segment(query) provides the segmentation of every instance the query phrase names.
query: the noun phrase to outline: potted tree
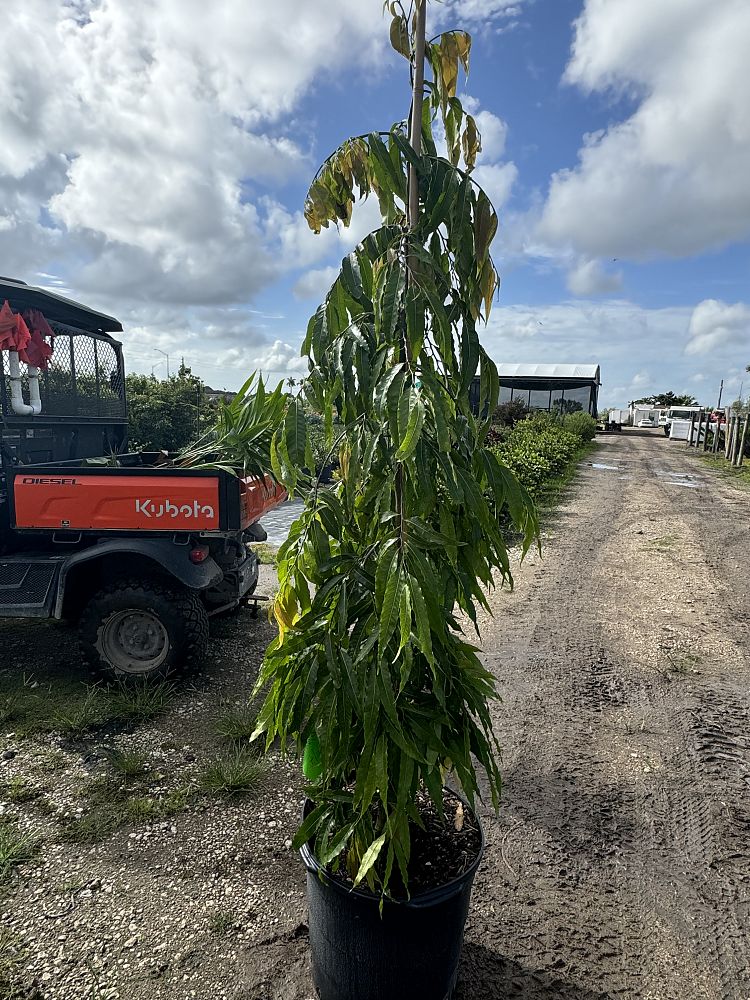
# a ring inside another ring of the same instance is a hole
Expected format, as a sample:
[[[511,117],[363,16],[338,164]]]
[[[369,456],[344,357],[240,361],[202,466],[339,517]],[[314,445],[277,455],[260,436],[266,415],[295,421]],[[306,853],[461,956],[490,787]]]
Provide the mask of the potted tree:
[[[303,390],[309,406],[324,419],[330,454],[340,457],[340,481],[330,490],[299,470],[313,468],[302,403],[293,398],[270,449],[275,474],[306,503],[278,557],[279,589],[273,608],[280,632],[266,652],[257,686],[266,693],[255,733],[284,748],[304,745],[308,800],[296,839],[307,868],[314,978],[322,1000],[412,997],[441,1000],[452,992],[471,885],[484,843],[473,803],[480,790],[477,768],[485,773],[484,792],[498,805],[501,779],[488,704],[496,695],[494,682],[466,633],[477,625],[476,606],[488,607],[484,589],[512,579],[502,525],[513,521],[526,549],[538,535],[532,503],[507,469],[483,446],[498,393],[497,369],[478,340],[477,325],[488,317],[498,278],[489,250],[497,225],[497,213],[470,176],[481,141],[475,123],[456,96],[459,67],[468,68],[471,37],[456,29],[425,41],[426,0],[416,0],[411,19],[397,2],[389,4],[391,44],[411,63],[412,101],[409,120],[347,141],[326,160],[311,185],[304,212],[312,230],[349,221],[355,199],[376,195],[383,223],[342,261],[340,272],[309,324],[302,351],[310,358]],[[436,118],[443,126],[448,156],[439,156],[433,135]],[[470,404],[470,389],[479,373],[478,402]]]

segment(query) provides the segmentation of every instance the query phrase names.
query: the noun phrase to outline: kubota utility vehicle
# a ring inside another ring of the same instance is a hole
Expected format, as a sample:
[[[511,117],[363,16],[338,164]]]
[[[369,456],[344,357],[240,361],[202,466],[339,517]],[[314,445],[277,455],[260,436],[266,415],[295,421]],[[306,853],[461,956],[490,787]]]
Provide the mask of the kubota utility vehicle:
[[[162,675],[199,660],[206,648],[209,616],[238,607],[255,591],[259,563],[247,543],[266,538],[259,517],[285,499],[285,492],[270,479],[244,479],[226,472],[172,467],[159,453],[127,452],[127,412],[121,344],[109,335],[123,330],[118,320],[18,280],[0,279],[0,616],[77,620],[83,657],[93,668],[118,677]]]

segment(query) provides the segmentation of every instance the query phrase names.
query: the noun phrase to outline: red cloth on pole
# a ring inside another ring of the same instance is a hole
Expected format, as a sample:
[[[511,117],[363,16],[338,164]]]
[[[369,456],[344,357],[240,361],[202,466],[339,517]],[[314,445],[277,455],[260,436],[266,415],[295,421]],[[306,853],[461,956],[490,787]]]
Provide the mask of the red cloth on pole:
[[[53,352],[53,345],[46,342],[45,337],[54,338],[54,333],[40,310],[28,310],[22,315],[30,334],[30,342],[19,354],[20,359],[31,365],[43,370],[47,369],[49,360]]]
[[[20,353],[26,349],[31,340],[31,334],[22,316],[13,313],[7,299],[0,310],[0,350],[16,351]]]

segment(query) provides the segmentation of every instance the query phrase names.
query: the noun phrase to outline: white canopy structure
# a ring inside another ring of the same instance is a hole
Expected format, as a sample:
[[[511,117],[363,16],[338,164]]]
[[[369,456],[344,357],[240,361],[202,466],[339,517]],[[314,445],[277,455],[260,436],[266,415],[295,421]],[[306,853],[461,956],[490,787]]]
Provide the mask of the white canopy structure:
[[[497,365],[498,373],[501,380],[514,378],[564,380],[573,379],[591,381],[596,385],[600,385],[600,366],[593,364],[526,364],[502,363]]]
[[[596,364],[556,364],[540,363],[534,364],[502,363],[497,365],[500,385],[499,403],[521,400],[527,410],[543,410],[569,413],[581,411],[597,415],[598,391],[601,382],[600,366]],[[478,378],[472,387],[471,400],[476,410],[479,405],[479,383]]]

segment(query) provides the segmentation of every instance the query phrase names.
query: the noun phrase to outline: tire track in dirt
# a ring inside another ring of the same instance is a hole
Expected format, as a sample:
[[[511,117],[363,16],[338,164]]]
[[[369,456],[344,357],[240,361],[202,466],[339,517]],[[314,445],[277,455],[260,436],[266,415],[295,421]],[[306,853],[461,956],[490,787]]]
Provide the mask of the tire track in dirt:
[[[618,466],[614,471],[586,467],[555,519],[543,560],[520,571],[515,594],[495,597],[498,618],[484,629],[485,660],[497,674],[504,701],[495,711],[496,727],[505,748],[506,794],[499,821],[487,814],[488,856],[476,882],[458,997],[598,997],[746,1000],[750,993],[750,808],[747,801],[750,784],[750,659],[746,636],[732,634],[750,611],[746,566],[750,565],[749,499],[721,483],[683,447],[659,437],[628,434],[603,441],[604,464]]]

